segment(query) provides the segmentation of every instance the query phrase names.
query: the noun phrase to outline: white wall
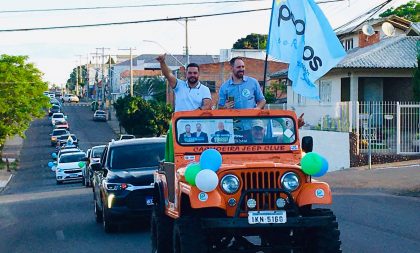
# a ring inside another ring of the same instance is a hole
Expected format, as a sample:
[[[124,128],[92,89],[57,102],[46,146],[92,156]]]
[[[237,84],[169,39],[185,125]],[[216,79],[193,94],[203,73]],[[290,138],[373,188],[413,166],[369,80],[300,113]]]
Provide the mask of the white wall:
[[[350,168],[350,152],[349,133],[335,132],[322,131],[308,130],[300,130],[300,139],[301,141],[303,136],[312,136],[314,144],[313,151],[316,152],[326,158],[329,164],[329,172],[334,171],[342,169]]]

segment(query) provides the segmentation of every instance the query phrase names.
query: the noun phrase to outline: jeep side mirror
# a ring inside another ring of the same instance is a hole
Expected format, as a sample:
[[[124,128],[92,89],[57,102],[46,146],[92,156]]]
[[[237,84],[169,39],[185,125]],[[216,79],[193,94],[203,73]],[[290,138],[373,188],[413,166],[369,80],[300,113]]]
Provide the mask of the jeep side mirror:
[[[102,169],[102,167],[100,163],[93,163],[90,165],[92,170],[95,171],[101,171]]]
[[[306,153],[308,153],[313,151],[313,140],[312,136],[304,136],[302,139],[302,144],[301,142],[302,150]]]

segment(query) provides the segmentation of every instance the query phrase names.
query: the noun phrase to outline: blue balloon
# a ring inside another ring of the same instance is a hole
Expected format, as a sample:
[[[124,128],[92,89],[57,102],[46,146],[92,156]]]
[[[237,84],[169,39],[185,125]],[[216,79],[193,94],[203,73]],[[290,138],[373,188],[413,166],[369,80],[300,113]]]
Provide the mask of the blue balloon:
[[[207,149],[201,154],[200,161],[200,167],[203,169],[209,169],[215,172],[219,169],[222,163],[222,156],[219,151],[218,151],[215,149]]]
[[[56,153],[52,153],[51,155],[53,159],[54,157],[54,159],[57,158],[57,154]]]
[[[312,176],[315,177],[321,177],[325,175],[327,173],[329,165],[328,166],[328,162],[324,157],[320,157],[322,158],[322,165],[321,170],[317,173]]]
[[[54,165],[54,163],[50,161],[49,163],[48,161],[48,167],[52,168]]]

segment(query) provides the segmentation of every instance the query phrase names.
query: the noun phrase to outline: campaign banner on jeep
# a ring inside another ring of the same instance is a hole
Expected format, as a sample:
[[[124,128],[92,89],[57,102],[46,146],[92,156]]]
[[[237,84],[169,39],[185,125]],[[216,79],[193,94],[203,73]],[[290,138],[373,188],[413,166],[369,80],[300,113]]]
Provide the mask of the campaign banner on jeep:
[[[322,11],[313,0],[273,0],[268,42],[267,45],[267,54],[281,61],[289,63],[288,77],[292,82],[292,87],[295,92],[303,96],[315,99],[319,99],[319,90],[315,82],[343,59],[346,53]]]

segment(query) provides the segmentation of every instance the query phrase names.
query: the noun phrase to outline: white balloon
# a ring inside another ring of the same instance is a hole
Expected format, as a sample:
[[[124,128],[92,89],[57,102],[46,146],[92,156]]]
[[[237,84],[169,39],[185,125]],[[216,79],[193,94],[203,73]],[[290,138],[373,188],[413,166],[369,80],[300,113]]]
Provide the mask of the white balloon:
[[[196,176],[196,180],[195,178],[197,188],[204,192],[210,192],[216,189],[219,180],[217,174],[213,171],[209,169],[203,169],[205,170],[201,170]]]

